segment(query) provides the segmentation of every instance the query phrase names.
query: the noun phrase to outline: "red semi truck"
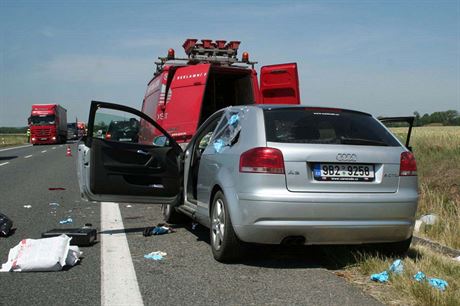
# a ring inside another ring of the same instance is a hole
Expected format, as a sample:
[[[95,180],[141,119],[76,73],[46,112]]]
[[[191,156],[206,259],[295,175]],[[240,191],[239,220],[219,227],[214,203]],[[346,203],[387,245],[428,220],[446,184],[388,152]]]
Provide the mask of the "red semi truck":
[[[29,126],[31,134],[30,140],[33,145],[38,144],[46,144],[65,143],[67,139],[67,110],[58,104],[33,104],[31,114],[29,118]]]
[[[227,42],[219,39],[215,41],[204,39],[199,43],[197,39],[187,39],[183,45],[187,58],[176,58],[174,50],[169,48],[167,57],[160,57],[154,74],[148,85],[143,102],[142,111],[156,120],[179,143],[187,143],[200,125],[212,114],[219,109],[232,105],[263,104],[300,104],[299,82],[296,63],[291,63],[265,66],[261,68],[259,84],[254,66],[257,62],[250,62],[248,52],[243,52],[241,61],[237,57],[237,52],[240,44],[239,40]],[[141,120],[140,142],[149,143],[154,138],[155,132],[148,129]]]

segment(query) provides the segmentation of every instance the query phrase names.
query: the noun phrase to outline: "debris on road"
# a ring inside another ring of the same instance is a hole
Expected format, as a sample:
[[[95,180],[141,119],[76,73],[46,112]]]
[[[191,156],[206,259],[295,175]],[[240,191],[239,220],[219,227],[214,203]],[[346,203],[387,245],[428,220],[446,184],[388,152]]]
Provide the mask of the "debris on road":
[[[28,209],[32,207],[31,205],[24,205],[23,207]]]
[[[71,224],[73,223],[73,219],[69,217],[68,218],[63,220],[59,221],[60,224]]]
[[[71,238],[65,235],[61,235],[57,237],[38,239],[24,239],[17,245],[10,249],[7,262],[2,265],[0,272],[21,272],[44,271],[60,271],[65,265],[74,266],[78,261],[81,253],[78,247],[70,247],[70,242]]]
[[[143,236],[148,237],[146,236],[157,235],[161,235],[171,233],[173,233],[177,231],[173,228],[169,226],[165,226],[165,224],[158,224],[157,226],[153,227],[146,227],[143,232]]]
[[[437,278],[427,278],[425,274],[423,272],[419,271],[413,277],[415,280],[419,282],[428,281],[428,284],[433,287],[439,290],[444,291],[448,287],[448,283],[445,280]]]
[[[129,204],[125,206],[128,208],[131,208],[133,206]]]
[[[153,252],[144,255],[144,258],[149,259],[156,260],[154,261],[162,260],[167,254],[167,253],[160,251],[155,251],[157,252]]]
[[[49,206],[53,207],[54,208],[58,207],[61,205],[59,203],[53,202],[48,204],[50,205]]]
[[[4,236],[7,237],[10,233],[13,223],[11,219],[10,219],[5,215],[1,213],[0,214],[0,236]]]
[[[67,190],[65,189],[67,188],[57,187],[52,187],[48,188],[48,190],[53,191]]]
[[[59,236],[63,234],[67,236],[73,238],[69,244],[79,246],[91,246],[96,242],[97,238],[97,230],[90,227],[93,225],[87,223],[84,227],[80,228],[60,229],[53,229],[46,232],[42,233],[42,238],[46,238]]]
[[[195,230],[198,225],[198,223],[192,222],[192,230]]]

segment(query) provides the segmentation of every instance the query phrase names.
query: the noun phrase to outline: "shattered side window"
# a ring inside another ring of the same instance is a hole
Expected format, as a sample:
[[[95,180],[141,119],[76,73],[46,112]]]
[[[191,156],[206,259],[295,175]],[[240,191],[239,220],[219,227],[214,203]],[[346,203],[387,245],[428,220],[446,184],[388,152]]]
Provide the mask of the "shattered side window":
[[[236,143],[241,127],[240,121],[241,121],[243,115],[243,111],[229,111],[224,114],[219,123],[214,133],[212,142],[214,147],[215,152],[220,153],[225,147],[229,147]]]

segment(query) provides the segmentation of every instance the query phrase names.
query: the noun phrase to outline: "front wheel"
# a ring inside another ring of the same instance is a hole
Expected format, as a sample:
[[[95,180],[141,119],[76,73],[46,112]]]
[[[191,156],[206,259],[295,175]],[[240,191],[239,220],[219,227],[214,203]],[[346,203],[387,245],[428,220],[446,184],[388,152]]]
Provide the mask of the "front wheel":
[[[215,259],[220,262],[231,262],[237,260],[241,257],[242,247],[242,243],[235,234],[229,214],[227,202],[223,193],[219,191],[215,195],[212,201],[210,235],[212,253]]]
[[[175,224],[182,224],[187,222],[188,220],[187,216],[177,211],[174,204],[162,204],[161,206],[161,210],[163,217],[163,218],[166,223]],[[182,197],[179,200],[181,204],[183,199]]]

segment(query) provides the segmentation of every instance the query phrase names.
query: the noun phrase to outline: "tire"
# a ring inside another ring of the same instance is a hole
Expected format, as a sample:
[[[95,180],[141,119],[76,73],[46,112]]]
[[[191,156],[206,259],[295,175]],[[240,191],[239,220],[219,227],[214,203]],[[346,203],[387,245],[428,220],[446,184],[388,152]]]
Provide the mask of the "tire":
[[[412,239],[412,235],[411,237],[405,240],[397,242],[390,243],[386,243],[378,244],[377,246],[377,250],[385,255],[392,256],[402,256],[406,255],[408,251],[411,244]]]
[[[185,223],[190,220],[189,219],[188,217],[181,213],[176,210],[174,204],[162,204],[161,207],[161,211],[165,222],[171,224],[181,224]],[[182,196],[179,201],[182,202]]]
[[[243,247],[242,243],[235,234],[228,209],[227,202],[224,195],[220,190],[215,195],[212,202],[210,225],[210,242],[213,255],[216,260],[223,263],[233,262],[241,258]]]

